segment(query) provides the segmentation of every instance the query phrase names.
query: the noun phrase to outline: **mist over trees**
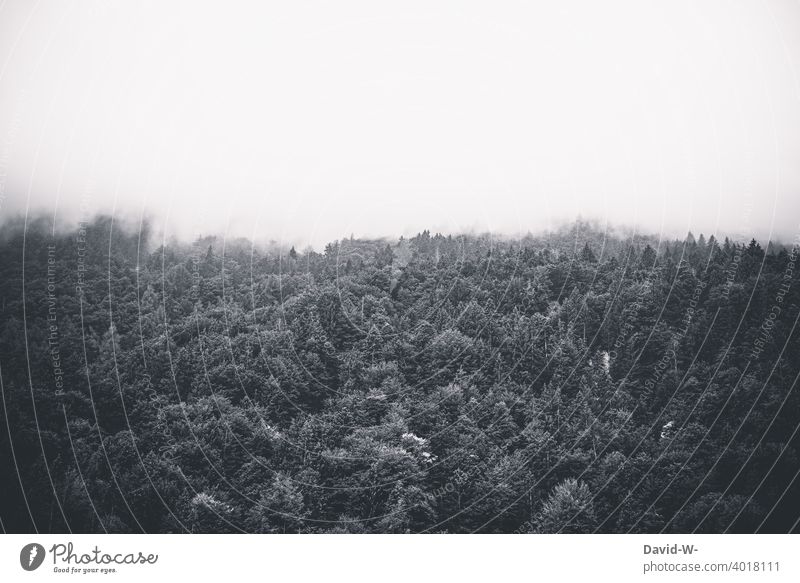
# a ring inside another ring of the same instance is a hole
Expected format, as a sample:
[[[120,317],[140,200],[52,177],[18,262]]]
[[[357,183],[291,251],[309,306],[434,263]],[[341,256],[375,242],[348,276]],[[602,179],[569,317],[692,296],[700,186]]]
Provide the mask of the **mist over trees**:
[[[483,235],[447,236],[426,232],[397,241],[344,238],[319,252],[291,248],[266,250],[215,238],[160,246],[143,232],[120,231],[109,218],[99,218],[71,232],[52,235],[44,223],[6,231],[0,246],[0,389],[0,525],[6,532],[381,532],[786,532],[799,527],[798,449],[800,346],[797,329],[800,301],[795,248],[701,237],[665,242],[646,237],[619,237],[578,224],[559,232],[510,240]]]

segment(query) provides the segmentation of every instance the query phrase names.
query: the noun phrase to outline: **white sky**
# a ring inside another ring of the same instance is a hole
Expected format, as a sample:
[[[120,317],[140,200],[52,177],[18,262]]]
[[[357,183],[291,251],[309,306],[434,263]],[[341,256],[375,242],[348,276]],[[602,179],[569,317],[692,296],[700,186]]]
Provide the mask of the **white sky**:
[[[113,212],[119,217],[153,213],[168,232],[187,236],[222,231],[264,239],[321,243],[348,235],[398,235],[426,228],[449,231],[476,228],[510,233],[538,229],[578,215],[618,224],[637,224],[648,231],[724,233],[794,238],[800,225],[800,8],[797,1],[453,1],[212,2],[72,2],[0,1],[0,220],[30,208],[73,220],[83,202],[87,212]]]

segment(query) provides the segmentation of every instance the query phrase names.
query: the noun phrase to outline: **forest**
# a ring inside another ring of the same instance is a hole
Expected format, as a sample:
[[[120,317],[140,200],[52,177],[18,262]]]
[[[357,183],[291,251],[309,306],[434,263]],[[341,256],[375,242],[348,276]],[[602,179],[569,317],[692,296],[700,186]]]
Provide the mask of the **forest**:
[[[157,237],[147,223],[130,230],[101,215],[67,231],[54,231],[46,219],[5,224],[0,237],[0,477],[0,526],[4,532],[79,533],[650,533],[793,532],[800,521],[800,425],[797,245],[693,236],[673,241],[576,222],[551,232],[516,237],[423,233],[400,239],[341,238],[318,250],[211,237],[185,242]]]

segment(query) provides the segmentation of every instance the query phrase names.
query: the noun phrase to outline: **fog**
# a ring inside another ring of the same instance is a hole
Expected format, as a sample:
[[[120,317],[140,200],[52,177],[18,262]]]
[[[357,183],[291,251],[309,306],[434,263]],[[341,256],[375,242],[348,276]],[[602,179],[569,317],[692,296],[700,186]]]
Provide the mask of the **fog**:
[[[148,214],[166,234],[189,238],[216,232],[262,240],[295,241],[319,246],[342,236],[395,236],[427,228],[447,232],[482,230],[511,234],[546,228],[577,217],[664,234],[702,233],[790,240],[796,236],[800,219],[800,4],[789,1],[540,2],[459,1],[210,3],[18,1],[0,3],[0,220],[43,213],[60,226],[100,212],[131,221]]]

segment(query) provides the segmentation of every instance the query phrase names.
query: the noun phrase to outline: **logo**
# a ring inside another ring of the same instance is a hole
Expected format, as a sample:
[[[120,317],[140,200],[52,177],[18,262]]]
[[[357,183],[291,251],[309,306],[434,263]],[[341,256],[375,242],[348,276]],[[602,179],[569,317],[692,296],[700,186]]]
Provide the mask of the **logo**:
[[[23,569],[27,571],[32,571],[40,567],[44,560],[46,552],[42,545],[35,543],[30,543],[23,547],[20,553],[20,563]]]

